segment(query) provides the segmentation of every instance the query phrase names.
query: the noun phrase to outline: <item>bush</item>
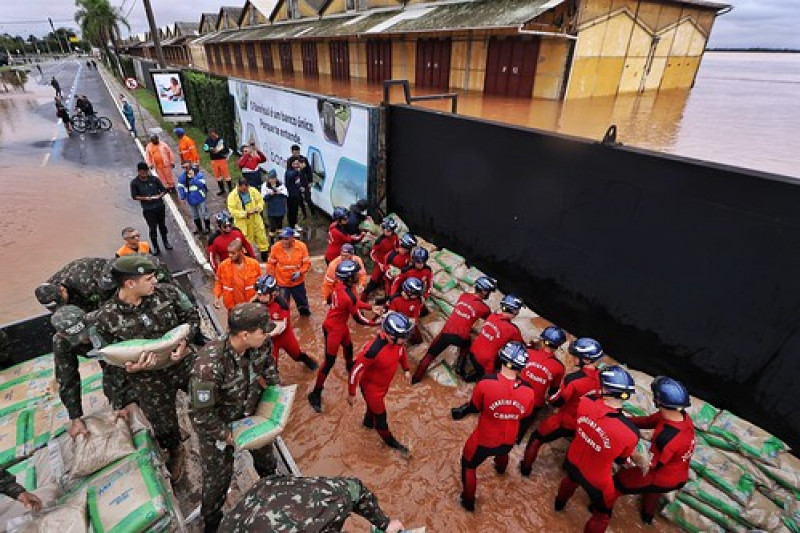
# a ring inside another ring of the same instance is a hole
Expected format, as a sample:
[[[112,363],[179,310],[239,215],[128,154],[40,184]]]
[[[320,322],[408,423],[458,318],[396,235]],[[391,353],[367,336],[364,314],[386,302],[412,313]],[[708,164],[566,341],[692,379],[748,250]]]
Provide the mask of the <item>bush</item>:
[[[227,79],[191,70],[183,70],[184,88],[188,109],[192,117],[192,124],[205,132],[212,127],[216,128],[220,135],[232,149],[236,149],[238,141],[235,136],[234,129],[235,115],[233,98],[229,91]]]

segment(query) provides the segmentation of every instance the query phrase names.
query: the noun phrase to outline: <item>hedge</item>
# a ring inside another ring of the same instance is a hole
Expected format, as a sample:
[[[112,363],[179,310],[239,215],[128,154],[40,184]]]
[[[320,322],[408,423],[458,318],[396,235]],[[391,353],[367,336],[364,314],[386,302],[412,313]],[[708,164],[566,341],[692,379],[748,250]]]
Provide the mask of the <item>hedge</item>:
[[[184,90],[193,125],[205,131],[212,127],[216,128],[220,135],[232,149],[237,149],[239,140],[235,138],[234,128],[235,116],[233,96],[229,93],[227,79],[191,70],[183,70]]]

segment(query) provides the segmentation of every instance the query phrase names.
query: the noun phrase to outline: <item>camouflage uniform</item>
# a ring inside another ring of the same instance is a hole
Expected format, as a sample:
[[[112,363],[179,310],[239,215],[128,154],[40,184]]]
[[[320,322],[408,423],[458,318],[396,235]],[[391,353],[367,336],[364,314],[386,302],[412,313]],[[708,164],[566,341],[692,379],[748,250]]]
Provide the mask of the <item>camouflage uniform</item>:
[[[199,440],[203,480],[202,511],[207,531],[215,531],[222,516],[221,510],[232,478],[234,449],[229,445],[220,450],[217,446],[218,441],[224,443],[230,431],[230,423],[254,413],[265,386],[280,384],[278,370],[272,354],[272,344],[270,338],[258,349],[249,349],[242,355],[237,355],[227,337],[204,346],[194,364],[191,383],[192,409],[190,415]],[[250,450],[257,471],[260,476],[275,474],[276,462],[271,445],[258,450]]]
[[[139,306],[133,306],[120,300],[117,294],[95,313],[95,328],[104,345],[134,339],[154,339],[160,337],[173,328],[185,323],[191,325],[195,332],[199,327],[199,314],[193,305],[181,291],[169,284],[159,284],[152,295],[143,297]],[[115,382],[112,394],[112,407],[119,410],[132,400],[137,403],[153,426],[157,440],[162,447],[173,451],[181,444],[180,431],[175,404],[177,389],[187,391],[191,370],[196,354],[192,352],[186,355],[180,363],[160,370],[151,370],[134,373],[126,373],[125,383]],[[126,370],[109,365],[107,369],[114,368],[113,372],[124,372]]]
[[[48,283],[58,286],[59,285],[66,287],[69,293],[69,304],[73,304],[87,312],[98,309],[102,302],[109,298],[113,293],[113,289],[103,288],[102,281],[110,260],[103,258],[94,258],[88,257],[74,260],[63,267],[48,279]]]
[[[16,477],[8,472],[8,471],[4,469],[0,471],[0,493],[14,499],[18,498],[20,494],[26,492],[24,488],[16,482]]]
[[[350,477],[281,477],[275,476],[259,480],[226,516],[219,528],[227,533],[242,532],[299,532],[308,533],[339,532],[352,511],[359,514],[380,530],[386,530],[391,520],[381,509],[375,496],[359,479]]]

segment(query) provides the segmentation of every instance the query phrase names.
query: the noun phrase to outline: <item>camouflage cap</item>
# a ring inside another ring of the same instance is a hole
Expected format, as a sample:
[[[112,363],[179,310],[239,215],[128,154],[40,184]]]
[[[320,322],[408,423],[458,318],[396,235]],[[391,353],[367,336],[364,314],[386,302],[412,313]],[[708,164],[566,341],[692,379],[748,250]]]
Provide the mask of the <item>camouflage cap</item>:
[[[229,328],[234,331],[251,331],[261,328],[267,333],[275,329],[276,325],[269,318],[268,310],[263,305],[256,303],[244,303],[234,306],[228,318]]]
[[[115,259],[112,265],[112,271],[119,274],[140,275],[149,274],[156,271],[156,267],[152,261],[145,256],[136,254],[131,254]]]
[[[35,295],[40,304],[41,304],[48,309],[52,310],[62,302],[62,298],[59,286],[51,283],[41,283],[35,290]]]
[[[66,305],[56,310],[51,317],[51,323],[57,332],[62,334],[70,340],[74,339],[76,340],[85,335],[86,326],[85,319],[86,313],[81,309],[74,305]]]

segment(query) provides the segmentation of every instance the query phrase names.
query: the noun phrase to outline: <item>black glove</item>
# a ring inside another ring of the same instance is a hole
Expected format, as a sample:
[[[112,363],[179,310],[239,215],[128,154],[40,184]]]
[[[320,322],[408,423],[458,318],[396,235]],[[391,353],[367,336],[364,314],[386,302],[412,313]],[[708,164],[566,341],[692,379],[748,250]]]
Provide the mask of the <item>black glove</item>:
[[[472,412],[471,406],[470,402],[461,406],[457,407],[451,409],[451,417],[455,420],[460,420],[462,419]]]

